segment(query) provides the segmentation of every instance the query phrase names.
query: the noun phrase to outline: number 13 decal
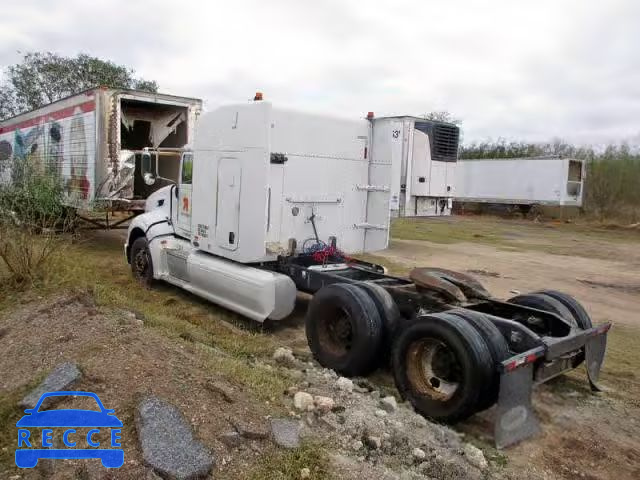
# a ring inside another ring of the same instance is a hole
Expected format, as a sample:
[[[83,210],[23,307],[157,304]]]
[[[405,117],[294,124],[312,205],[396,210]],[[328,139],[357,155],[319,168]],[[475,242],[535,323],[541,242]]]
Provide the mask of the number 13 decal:
[[[396,129],[392,131],[392,137],[395,139],[399,138],[399,136],[400,130]]]

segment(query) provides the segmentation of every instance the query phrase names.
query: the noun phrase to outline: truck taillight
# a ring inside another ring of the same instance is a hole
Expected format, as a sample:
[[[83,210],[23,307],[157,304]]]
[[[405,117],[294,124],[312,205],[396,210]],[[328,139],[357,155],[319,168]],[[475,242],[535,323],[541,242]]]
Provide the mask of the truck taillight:
[[[525,355],[516,358],[505,365],[504,366],[505,370],[508,372],[512,371],[521,366],[534,362],[542,355],[537,353],[532,353]]]

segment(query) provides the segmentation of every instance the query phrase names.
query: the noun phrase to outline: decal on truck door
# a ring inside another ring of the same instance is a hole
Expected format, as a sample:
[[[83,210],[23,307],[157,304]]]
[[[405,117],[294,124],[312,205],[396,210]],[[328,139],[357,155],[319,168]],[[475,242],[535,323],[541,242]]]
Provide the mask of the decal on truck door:
[[[180,184],[178,188],[179,195],[178,214],[178,227],[183,235],[188,236],[191,234],[191,210],[193,163],[193,157],[191,152],[185,152],[182,157],[180,181]]]

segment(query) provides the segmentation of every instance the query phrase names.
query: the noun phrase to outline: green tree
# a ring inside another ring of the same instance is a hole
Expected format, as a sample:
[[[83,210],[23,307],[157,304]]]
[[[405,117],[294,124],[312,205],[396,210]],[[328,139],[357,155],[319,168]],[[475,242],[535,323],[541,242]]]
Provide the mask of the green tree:
[[[85,54],[80,54],[74,57],[67,57],[51,52],[31,52],[25,54],[20,62],[7,68],[4,81],[0,85],[0,119],[38,108],[44,105],[93,87],[101,85],[115,88],[134,89],[156,92],[158,88],[157,82],[137,78],[133,69]]]
[[[450,123],[458,126],[462,124],[462,120],[455,117],[450,113],[446,111],[433,111],[421,115],[421,117],[427,120],[437,121],[441,122]]]

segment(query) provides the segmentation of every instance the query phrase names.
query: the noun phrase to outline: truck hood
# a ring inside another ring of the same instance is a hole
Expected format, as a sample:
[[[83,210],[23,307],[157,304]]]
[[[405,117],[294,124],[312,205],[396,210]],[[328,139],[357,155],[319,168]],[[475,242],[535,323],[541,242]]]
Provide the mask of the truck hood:
[[[172,185],[167,185],[157,190],[147,197],[145,204],[145,212],[148,212],[159,209],[166,209],[168,215],[170,215],[170,197],[172,190],[176,186]]]

